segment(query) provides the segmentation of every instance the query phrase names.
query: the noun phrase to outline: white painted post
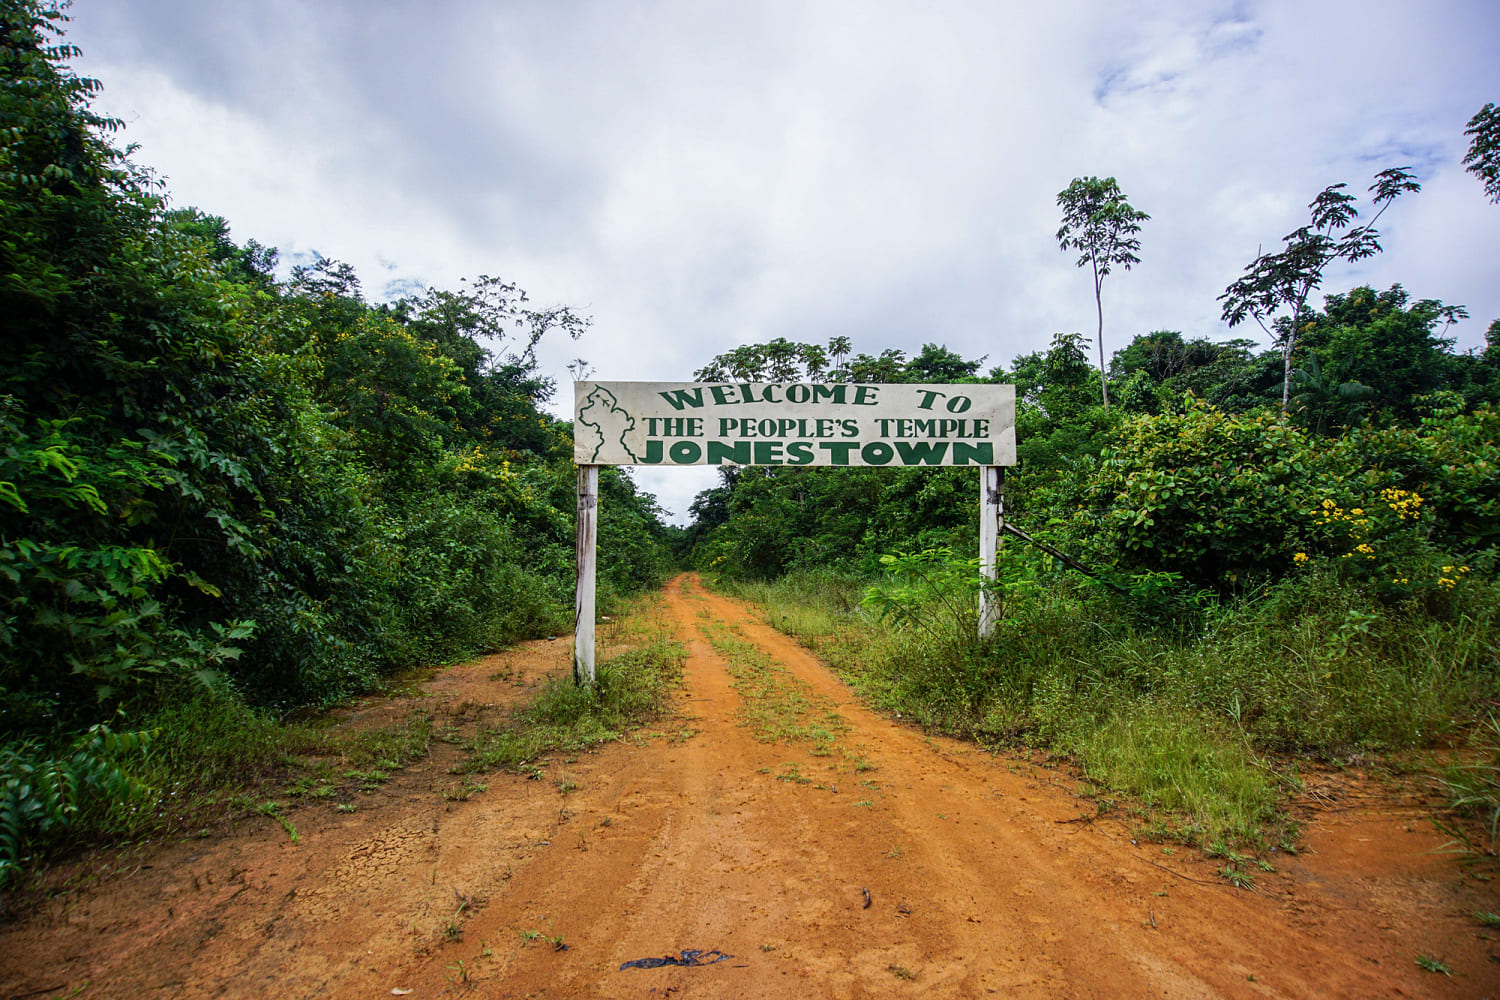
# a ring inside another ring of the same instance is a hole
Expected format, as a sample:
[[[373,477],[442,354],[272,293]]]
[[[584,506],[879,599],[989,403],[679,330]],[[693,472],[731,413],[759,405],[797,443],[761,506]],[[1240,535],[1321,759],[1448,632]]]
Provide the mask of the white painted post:
[[[576,584],[573,668],[575,682],[580,686],[591,686],[595,679],[595,626],[598,493],[598,465],[578,466],[576,541]]]
[[[997,578],[998,554],[1004,527],[1004,466],[984,466],[981,471],[980,544],[981,575],[992,585]],[[993,635],[1000,608],[999,594],[982,590],[979,599],[979,637],[988,638]]]

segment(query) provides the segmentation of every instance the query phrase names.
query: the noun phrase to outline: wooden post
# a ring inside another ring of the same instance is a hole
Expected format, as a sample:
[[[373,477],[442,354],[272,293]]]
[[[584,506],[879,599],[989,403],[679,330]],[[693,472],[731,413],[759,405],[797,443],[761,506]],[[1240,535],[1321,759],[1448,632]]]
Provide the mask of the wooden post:
[[[999,550],[1004,528],[1004,466],[984,466],[981,471],[980,546],[981,574],[990,585],[996,582]],[[993,635],[1000,609],[999,594],[992,591],[981,590],[979,601],[979,636],[986,639]]]
[[[595,679],[595,635],[596,567],[598,499],[598,465],[578,466],[576,538],[576,583],[573,667],[575,682],[580,686],[591,686]]]

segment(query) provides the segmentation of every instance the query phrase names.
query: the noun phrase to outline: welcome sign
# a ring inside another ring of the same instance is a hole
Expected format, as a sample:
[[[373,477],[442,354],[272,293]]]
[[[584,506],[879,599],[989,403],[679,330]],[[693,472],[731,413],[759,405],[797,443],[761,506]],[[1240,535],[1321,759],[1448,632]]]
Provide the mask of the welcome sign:
[[[579,465],[731,465],[846,466],[1003,466],[1015,464],[1015,394],[1013,385],[967,384],[719,383],[580,382],[575,383],[575,463]]]

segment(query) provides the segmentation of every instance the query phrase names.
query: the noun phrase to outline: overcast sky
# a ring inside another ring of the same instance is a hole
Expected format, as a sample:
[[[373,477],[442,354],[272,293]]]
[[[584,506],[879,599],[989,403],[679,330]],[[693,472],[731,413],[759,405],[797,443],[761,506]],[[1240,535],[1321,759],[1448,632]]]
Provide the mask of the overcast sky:
[[[538,305],[571,304],[595,321],[582,341],[549,344],[541,355],[571,407],[566,361],[584,357],[600,380],[686,380],[717,352],[778,337],[821,342],[841,334],[869,353],[936,342],[992,365],[1046,346],[1055,331],[1095,332],[1091,278],[1056,247],[1057,194],[1077,175],[1115,176],[1134,207],[1149,213],[1138,267],[1111,275],[1104,288],[1106,350],[1157,328],[1225,339],[1216,299],[1256,255],[1306,220],[1306,204],[1326,185],[1342,181],[1362,195],[1377,169],[1410,165],[1425,188],[1396,202],[1380,221],[1385,254],[1330,275],[1325,291],[1401,282],[1413,296],[1468,306],[1473,318],[1451,330],[1461,350],[1482,345],[1484,329],[1500,315],[1500,210],[1462,168],[1467,119],[1500,94],[1500,4],[1493,0],[1018,2],[630,2],[378,0],[76,0],[69,39],[85,51],[77,67],[105,84],[96,108],[123,118],[138,161],[163,175],[174,203],[227,217],[236,238],[279,247],[286,265],[318,253],[354,264],[372,301],[487,273],[520,283]],[[636,475],[679,520],[712,473],[650,469]]]

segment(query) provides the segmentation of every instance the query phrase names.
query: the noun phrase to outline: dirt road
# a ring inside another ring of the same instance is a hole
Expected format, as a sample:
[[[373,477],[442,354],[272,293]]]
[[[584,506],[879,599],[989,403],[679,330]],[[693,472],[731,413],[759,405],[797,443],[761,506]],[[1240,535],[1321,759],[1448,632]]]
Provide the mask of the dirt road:
[[[161,997],[736,997],[1500,997],[1500,933],[1480,927],[1471,913],[1500,910],[1495,885],[1465,878],[1422,813],[1354,775],[1323,776],[1300,855],[1278,858],[1249,891],[1231,887],[1196,850],[1134,841],[1126,818],[1078,822],[1088,812],[1067,773],[926,735],[863,709],[823,664],[739,605],[681,577],[668,588],[666,612],[690,653],[679,714],[656,733],[582,756],[541,761],[536,778],[489,774],[478,792],[447,772],[460,751],[445,744],[344,813],[323,802],[291,811],[297,842],[272,818],[236,834],[132,851],[23,922],[0,928],[0,996]],[[741,694],[707,637],[729,633],[779,663],[810,701],[838,713],[832,742],[760,743],[740,721]],[[414,701],[459,728],[493,717],[540,676],[568,670],[569,644],[560,638],[440,672]],[[685,948],[733,956],[711,965],[621,969],[625,961],[678,954]],[[359,714],[394,717],[410,706],[401,702],[366,705]],[[1450,974],[1419,968],[1419,955],[1440,960]]]

